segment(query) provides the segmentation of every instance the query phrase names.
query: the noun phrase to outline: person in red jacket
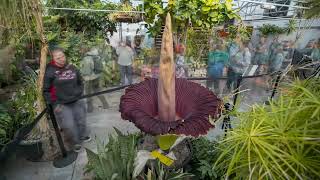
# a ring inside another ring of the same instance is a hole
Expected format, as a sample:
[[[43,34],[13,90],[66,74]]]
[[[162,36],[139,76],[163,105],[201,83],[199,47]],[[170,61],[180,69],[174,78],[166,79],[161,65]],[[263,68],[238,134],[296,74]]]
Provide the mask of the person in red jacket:
[[[79,98],[83,93],[84,86],[83,81],[81,75],[79,71],[76,67],[71,64],[68,64],[64,53],[62,49],[57,48],[50,52],[52,56],[52,61],[47,65],[44,77],[43,89],[43,93],[46,103],[52,105],[54,110],[55,115],[58,123],[64,135],[66,143],[71,146],[74,151],[80,151],[81,147],[81,142],[88,141],[91,139],[88,134],[86,123],[86,109],[85,105],[84,100],[79,100]]]

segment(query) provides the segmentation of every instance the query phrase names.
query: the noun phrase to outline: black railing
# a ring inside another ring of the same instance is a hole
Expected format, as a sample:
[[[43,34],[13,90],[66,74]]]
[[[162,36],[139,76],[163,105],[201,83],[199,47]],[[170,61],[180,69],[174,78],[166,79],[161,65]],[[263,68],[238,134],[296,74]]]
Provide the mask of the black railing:
[[[59,127],[54,114],[52,105],[48,105],[35,119],[32,123],[18,130],[14,139],[4,147],[0,153],[0,161],[6,158],[8,153],[13,152],[19,143],[27,137],[27,136],[47,112],[50,118],[57,137],[58,143],[62,156],[57,159],[53,162],[54,166],[58,168],[64,167],[70,164],[76,160],[77,156],[76,152],[68,152],[66,149],[61,136]],[[260,75],[249,76],[241,77],[243,76],[238,77],[234,96],[233,100],[233,104],[228,111],[232,110],[237,102],[237,98],[239,93],[240,85],[243,79],[254,78],[267,76],[272,74],[262,74]],[[124,89],[130,85],[121,86],[112,88],[102,91],[94,93],[81,96],[79,99],[83,99],[103,94],[112,93],[112,92]],[[276,93],[276,89],[280,80],[280,75],[278,75],[275,83],[273,93],[272,91],[271,100]],[[203,77],[191,77],[187,80],[212,80],[211,78]],[[228,120],[223,128],[224,130],[226,128],[231,129],[230,117],[228,116],[225,118]],[[224,80],[228,77],[222,77],[220,78],[216,78],[216,80]]]

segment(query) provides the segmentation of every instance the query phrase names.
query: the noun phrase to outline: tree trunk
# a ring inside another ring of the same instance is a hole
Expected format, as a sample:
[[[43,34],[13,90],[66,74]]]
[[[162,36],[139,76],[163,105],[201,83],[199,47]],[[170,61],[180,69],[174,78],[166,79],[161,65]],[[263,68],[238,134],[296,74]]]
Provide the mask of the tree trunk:
[[[42,94],[43,82],[44,75],[46,67],[48,50],[48,46],[47,41],[45,37],[43,24],[42,15],[41,3],[37,0],[35,0],[33,3],[32,7],[34,11],[33,12],[34,17],[36,21],[36,26],[37,34],[39,35],[41,43],[40,62],[40,71],[38,77],[38,83],[37,81],[38,91],[37,104],[38,112],[42,112],[45,108],[45,105]],[[44,116],[39,122],[35,128],[34,132],[33,130],[31,136],[35,135],[40,137],[43,142],[43,146],[44,154],[42,158],[46,160],[51,160],[55,158],[57,154],[57,149],[58,149],[55,142],[54,144],[54,139],[52,138],[52,134],[49,125],[48,121]]]

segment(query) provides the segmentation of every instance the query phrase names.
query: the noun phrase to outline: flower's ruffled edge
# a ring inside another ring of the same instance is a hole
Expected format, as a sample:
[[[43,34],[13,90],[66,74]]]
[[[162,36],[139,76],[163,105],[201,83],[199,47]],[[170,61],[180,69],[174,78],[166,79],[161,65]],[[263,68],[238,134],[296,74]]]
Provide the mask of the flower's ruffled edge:
[[[125,93],[121,98],[120,107],[121,117],[134,123],[142,131],[152,135],[167,134],[181,134],[189,136],[197,136],[206,134],[208,130],[214,127],[209,121],[209,115],[216,118],[219,114],[221,109],[222,101],[208,89],[196,83],[183,79],[176,79],[176,109],[177,115],[183,119],[180,119],[167,122],[157,119],[158,108],[157,97],[157,79],[149,78],[142,82],[134,85],[133,85],[126,89]]]

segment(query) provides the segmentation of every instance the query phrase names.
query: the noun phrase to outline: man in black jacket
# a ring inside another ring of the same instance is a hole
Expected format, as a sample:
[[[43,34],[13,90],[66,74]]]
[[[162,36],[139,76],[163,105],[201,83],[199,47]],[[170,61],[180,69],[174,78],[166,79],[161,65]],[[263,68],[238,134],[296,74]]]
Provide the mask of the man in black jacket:
[[[43,91],[45,101],[53,106],[55,115],[59,125],[62,130],[64,134],[65,140],[75,151],[79,151],[81,147],[80,143],[86,141],[90,140],[87,129],[86,124],[86,109],[85,104],[83,100],[79,100],[79,98],[83,93],[83,81],[79,71],[76,67],[72,65],[67,63],[65,55],[62,49],[58,49],[51,50],[52,56],[52,60],[47,66],[46,71],[44,76]]]

